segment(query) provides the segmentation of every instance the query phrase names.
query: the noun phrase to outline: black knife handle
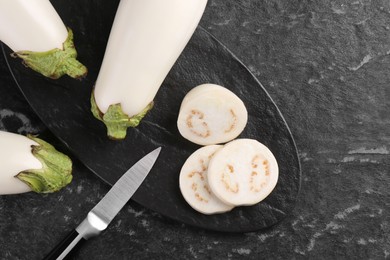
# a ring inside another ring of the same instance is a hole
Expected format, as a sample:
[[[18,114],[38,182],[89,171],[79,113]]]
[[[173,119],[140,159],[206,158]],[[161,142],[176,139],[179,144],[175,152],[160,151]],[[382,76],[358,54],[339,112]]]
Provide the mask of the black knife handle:
[[[45,260],[49,260],[66,259],[70,259],[71,255],[69,254],[75,247],[80,241],[84,241],[85,240],[76,230],[72,230],[60,243],[58,243],[56,247],[47,255],[42,259]],[[64,253],[63,257],[60,255]]]

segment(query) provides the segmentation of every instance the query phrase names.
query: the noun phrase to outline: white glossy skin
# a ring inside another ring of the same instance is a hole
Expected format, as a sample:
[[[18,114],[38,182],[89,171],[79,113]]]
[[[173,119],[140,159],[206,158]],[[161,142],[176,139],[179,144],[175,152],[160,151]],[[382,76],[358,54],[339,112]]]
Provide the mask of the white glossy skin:
[[[213,193],[224,203],[236,206],[253,205],[265,199],[270,194],[277,184],[279,172],[277,161],[271,151],[265,146],[256,140],[250,139],[237,139],[225,145],[219,152],[215,154],[208,167],[208,182]]]
[[[246,108],[244,104],[239,97],[229,90],[221,86],[213,84],[203,84],[192,89],[184,98],[181,105],[177,123],[178,129],[182,136],[192,142],[201,145],[207,145],[223,143],[230,141],[237,137],[244,129],[247,123],[248,115]]]
[[[121,103],[123,112],[130,117],[140,113],[154,98],[163,81],[171,68],[188,42],[200,20],[208,0],[122,0],[119,5],[111,31],[104,58],[96,83],[94,92],[96,103],[101,112],[105,113],[110,105]]]
[[[27,192],[32,190],[26,184],[15,177],[18,173],[25,170],[42,168],[42,164],[31,154],[31,145],[38,145],[37,143],[24,136],[16,134],[0,131],[0,170],[0,195],[5,194],[14,194]]]
[[[68,33],[66,28],[56,11],[51,4],[49,0],[0,0],[0,39],[15,52],[28,50],[29,51],[44,52],[56,48],[63,49],[62,43],[66,40]]]
[[[223,146],[219,145],[213,145],[209,146],[203,147],[194,152],[185,162],[181,170],[179,180],[181,193],[189,205],[194,209],[204,214],[212,214],[230,211],[233,207],[222,202],[212,193],[209,187],[207,177],[207,170],[209,162],[213,156]]]

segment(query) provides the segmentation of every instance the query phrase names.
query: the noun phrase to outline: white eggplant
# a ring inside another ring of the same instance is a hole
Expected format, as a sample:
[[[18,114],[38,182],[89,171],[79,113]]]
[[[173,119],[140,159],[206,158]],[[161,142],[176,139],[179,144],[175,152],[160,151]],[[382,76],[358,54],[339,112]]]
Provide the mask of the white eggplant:
[[[179,179],[180,189],[184,198],[191,207],[199,212],[206,214],[221,213],[232,210],[233,206],[228,205],[219,200],[211,191],[209,187],[207,178],[209,161],[211,160],[213,156],[223,146],[219,145],[212,145],[203,147],[194,152],[186,161],[182,167]]]
[[[66,28],[61,19],[49,0],[0,0],[0,40],[14,51],[13,56],[21,58],[24,64],[29,67],[47,77],[56,79],[66,74],[74,78],[84,77],[87,72],[87,68],[77,60],[77,53],[73,43],[73,34],[71,30]]]
[[[109,137],[115,139],[124,139],[128,127],[136,127],[144,116],[153,107],[153,100],[164,79],[190,39],[198,24],[206,6],[207,0],[121,0],[115,18],[111,31],[100,71],[91,97],[92,111],[95,117],[104,122],[107,128]]]
[[[13,194],[31,191],[39,193],[49,193],[57,191],[71,182],[72,178],[72,162],[67,156],[57,151],[54,147],[40,139],[33,136],[26,136],[0,131],[0,194]]]
[[[227,144],[215,154],[208,166],[208,181],[212,192],[222,201],[227,204],[236,206],[256,204],[264,199],[270,194],[277,184],[279,172],[277,161],[272,153],[266,146],[255,140],[251,139],[237,139]]]
[[[244,129],[247,123],[248,115],[246,108],[244,104],[239,97],[229,90],[221,86],[213,84],[203,84],[192,89],[185,97],[182,102],[177,122],[178,129],[182,136],[192,142],[201,145],[207,145],[223,143],[230,141],[237,137]]]

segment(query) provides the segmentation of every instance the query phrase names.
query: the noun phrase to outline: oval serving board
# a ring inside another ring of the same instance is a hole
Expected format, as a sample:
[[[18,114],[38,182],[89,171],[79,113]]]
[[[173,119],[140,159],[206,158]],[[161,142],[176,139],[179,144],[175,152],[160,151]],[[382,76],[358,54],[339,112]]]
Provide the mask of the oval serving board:
[[[118,1],[74,1],[58,0],[52,2],[67,26],[73,29],[79,58],[89,69],[88,76],[80,81],[65,77],[58,80],[48,79],[24,67],[19,60],[10,58],[11,51],[6,47],[2,48],[10,69],[16,82],[33,109],[52,132],[94,173],[111,185],[133,164],[144,155],[159,146],[164,147],[156,164],[144,183],[134,195],[133,200],[144,206],[175,220],[191,225],[212,230],[232,232],[246,232],[259,230],[270,226],[282,220],[295,204],[300,186],[300,166],[294,141],[286,122],[273,101],[264,88],[241,62],[224,46],[204,29],[198,28],[188,45],[162,85],[155,99],[155,106],[138,127],[128,130],[127,138],[121,142],[107,139],[104,125],[93,117],[90,111],[90,95],[99,70]],[[279,182],[270,196],[257,205],[248,207],[239,207],[228,213],[208,216],[200,214],[187,205],[180,192],[178,178],[181,167],[188,156],[200,147],[191,143],[180,136],[176,124],[179,108],[183,98],[190,89],[202,83],[213,83],[222,85],[236,93],[246,104],[249,115],[248,125],[239,137],[256,139],[268,146],[275,156],[279,164],[280,172]]]

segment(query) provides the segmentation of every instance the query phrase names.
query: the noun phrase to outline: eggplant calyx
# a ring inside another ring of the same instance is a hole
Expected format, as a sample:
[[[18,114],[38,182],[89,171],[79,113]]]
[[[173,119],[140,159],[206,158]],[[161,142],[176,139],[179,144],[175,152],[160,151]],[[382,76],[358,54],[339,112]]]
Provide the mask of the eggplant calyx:
[[[32,135],[28,135],[27,137],[39,144],[37,145],[32,145],[32,153],[42,164],[42,169],[32,169],[23,171],[17,174],[15,177],[27,184],[35,193],[50,193],[58,191],[67,185],[72,181],[72,162],[70,158],[64,154],[58,151],[50,144]]]
[[[68,27],[68,34],[67,38],[63,44],[63,49],[56,48],[48,51],[43,52],[39,52],[27,51],[29,50],[15,52],[10,55],[15,58],[17,57],[22,59],[24,65],[45,76],[53,79],[57,79],[66,74],[73,78],[82,78],[86,76],[87,72],[87,68],[77,60],[77,52],[74,45],[73,38],[73,34],[72,30]]]
[[[152,100],[141,112],[133,116],[129,116],[123,112],[121,104],[116,104],[110,105],[106,113],[102,113],[98,107],[93,93],[92,92],[91,99],[91,110],[95,118],[101,121],[106,125],[107,129],[107,135],[110,139],[117,140],[121,140],[125,138],[127,133],[127,127],[137,127],[148,112],[152,109],[154,104]]]

